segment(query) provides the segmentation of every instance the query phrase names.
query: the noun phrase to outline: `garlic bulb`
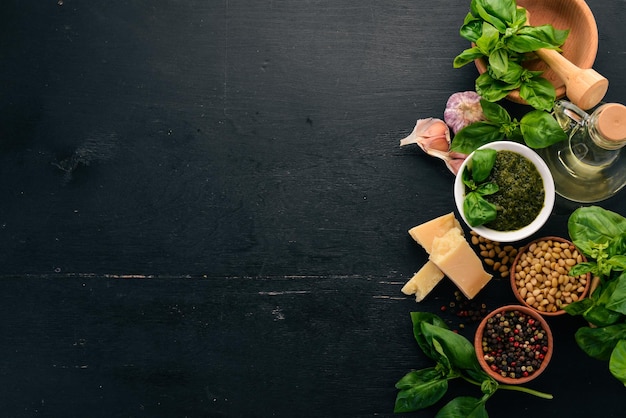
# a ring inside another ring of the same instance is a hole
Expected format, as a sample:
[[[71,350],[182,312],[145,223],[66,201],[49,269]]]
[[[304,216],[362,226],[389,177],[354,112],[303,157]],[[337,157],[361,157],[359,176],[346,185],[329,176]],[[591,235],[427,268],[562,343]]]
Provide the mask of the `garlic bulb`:
[[[417,144],[423,151],[429,155],[442,159],[450,171],[456,175],[466,155],[455,152],[450,152],[450,142],[451,144],[450,130],[447,124],[442,120],[434,118],[418,119],[412,133],[400,141],[400,146],[411,144]]]
[[[484,120],[484,116],[480,102],[481,97],[474,91],[453,93],[448,99],[444,113],[444,118],[445,122],[452,130],[455,134],[464,127],[474,122]]]

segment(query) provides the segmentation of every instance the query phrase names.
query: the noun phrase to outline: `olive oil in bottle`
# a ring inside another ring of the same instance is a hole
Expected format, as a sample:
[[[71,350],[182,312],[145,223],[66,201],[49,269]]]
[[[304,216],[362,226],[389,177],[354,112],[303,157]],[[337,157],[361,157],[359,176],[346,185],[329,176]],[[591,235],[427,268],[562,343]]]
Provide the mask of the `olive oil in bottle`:
[[[624,146],[626,142],[626,106],[616,103],[601,104],[590,115],[568,101],[562,100],[556,103],[554,109],[554,117],[568,135],[568,139],[546,148],[537,150],[548,166],[554,179],[556,192],[563,197],[576,202],[589,203],[604,200],[614,195],[626,185],[626,168]]]

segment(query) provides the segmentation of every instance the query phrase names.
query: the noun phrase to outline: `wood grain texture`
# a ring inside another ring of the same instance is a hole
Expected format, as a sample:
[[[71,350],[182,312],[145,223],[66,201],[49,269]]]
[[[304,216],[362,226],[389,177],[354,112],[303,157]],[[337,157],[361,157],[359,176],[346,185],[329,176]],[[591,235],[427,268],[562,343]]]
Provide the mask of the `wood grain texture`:
[[[397,146],[419,118],[440,117],[451,93],[474,88],[475,68],[452,69],[452,60],[466,45],[457,32],[470,4],[456,1],[246,0],[4,1],[0,14],[0,292],[3,416],[192,417],[393,416],[394,384],[408,370],[428,365],[412,339],[409,312],[419,309],[435,312],[453,296],[454,288],[446,281],[420,306],[398,291],[427,258],[408,235],[409,227],[453,210],[452,177],[443,164],[414,148]],[[622,416],[622,387],[611,378],[604,364],[587,359],[576,346],[572,334],[580,323],[567,317],[551,321],[557,338],[553,363],[533,387],[555,393],[553,402],[500,392],[488,405],[491,416],[546,418],[554,414]],[[612,82],[606,100],[619,101],[624,97],[622,23],[626,15],[625,1],[606,3],[589,1],[600,30],[599,52],[595,68]],[[578,205],[558,200],[551,221],[541,232],[550,235],[565,235],[567,217]],[[515,300],[505,281],[494,281],[480,298],[491,307]],[[622,195],[602,203],[606,207],[626,214]],[[466,385],[453,384],[450,394],[468,394]],[[436,408],[412,416],[434,417]],[[510,412],[512,401],[524,405]],[[582,390],[588,401],[578,402]]]

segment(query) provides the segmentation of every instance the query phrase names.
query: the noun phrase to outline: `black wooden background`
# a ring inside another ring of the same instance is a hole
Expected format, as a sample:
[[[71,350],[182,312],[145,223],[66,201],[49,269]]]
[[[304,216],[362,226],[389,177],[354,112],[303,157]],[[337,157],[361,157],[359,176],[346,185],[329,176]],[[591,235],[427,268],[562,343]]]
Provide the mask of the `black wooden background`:
[[[436,311],[453,299],[454,287],[445,281],[421,305],[400,293],[401,286],[426,260],[426,253],[407,236],[408,228],[453,210],[452,177],[441,161],[426,156],[416,147],[398,147],[420,117],[442,117],[447,98],[454,92],[472,89],[477,70],[470,66],[454,70],[451,60],[468,45],[457,35],[470,0],[3,0],[0,9],[0,346],[1,416],[14,417],[293,417],[394,416],[395,382],[411,369],[430,366],[412,338],[409,311]],[[549,318],[556,337],[556,353],[546,373],[527,386],[554,393],[554,400],[540,400],[521,393],[498,393],[486,404],[491,417],[624,416],[624,387],[608,373],[607,364],[587,357],[575,344],[573,334],[582,323],[575,317]],[[611,81],[606,101],[626,101],[624,31],[626,1],[589,0],[601,34],[595,68]],[[515,301],[506,280],[494,280],[477,299],[492,308]],[[550,222],[538,234],[566,236],[566,218],[579,205],[559,199]],[[454,381],[446,400],[456,395],[480,396],[478,388]],[[623,193],[600,204],[626,215]],[[435,407],[407,416],[432,417],[439,408]],[[472,324],[460,332],[472,339]],[[507,104],[512,113],[525,109]]]

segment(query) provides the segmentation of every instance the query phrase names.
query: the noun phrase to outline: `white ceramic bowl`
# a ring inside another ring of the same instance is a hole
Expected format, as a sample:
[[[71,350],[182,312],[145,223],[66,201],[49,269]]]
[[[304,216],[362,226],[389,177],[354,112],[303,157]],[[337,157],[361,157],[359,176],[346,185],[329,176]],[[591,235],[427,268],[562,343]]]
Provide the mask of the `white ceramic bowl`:
[[[551,214],[555,200],[555,190],[554,181],[549,169],[541,157],[534,151],[530,148],[522,144],[511,141],[497,141],[485,145],[477,149],[489,148],[498,151],[505,150],[515,152],[525,157],[535,165],[543,181],[544,192],[545,198],[543,208],[533,222],[526,226],[520,229],[511,231],[498,231],[482,226],[471,227],[465,217],[463,210],[463,203],[465,196],[465,186],[462,181],[462,174],[465,168],[471,161],[473,153],[468,156],[461,166],[456,177],[454,185],[454,197],[458,211],[464,222],[473,230],[481,236],[493,241],[504,242],[515,242],[526,238],[538,231],[545,223]]]

